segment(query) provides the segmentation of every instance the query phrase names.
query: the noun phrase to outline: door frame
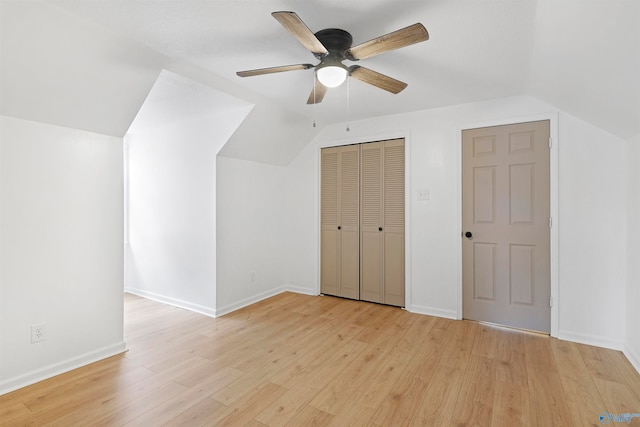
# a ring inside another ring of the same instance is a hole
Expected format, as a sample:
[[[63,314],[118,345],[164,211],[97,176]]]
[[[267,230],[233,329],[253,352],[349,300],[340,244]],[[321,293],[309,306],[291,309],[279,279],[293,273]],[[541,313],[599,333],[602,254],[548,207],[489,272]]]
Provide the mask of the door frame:
[[[320,178],[321,168],[321,149],[326,148],[357,144],[361,144],[403,138],[405,143],[405,233],[405,301],[404,308],[410,311],[411,303],[411,199],[411,174],[410,165],[411,139],[409,130],[401,130],[392,132],[378,133],[316,142],[315,157],[315,174],[317,194],[317,205],[315,210],[316,214],[315,218],[317,237],[317,261],[315,291],[316,296],[321,294],[320,286],[321,258],[321,224],[320,220],[321,208],[321,182]]]
[[[515,124],[527,122],[549,120],[551,144],[550,153],[550,215],[552,219],[552,226],[550,230],[550,292],[552,303],[550,313],[550,336],[558,338],[559,322],[559,309],[560,305],[559,292],[559,230],[560,226],[559,213],[559,152],[558,111],[539,114],[522,116],[472,123],[459,127],[459,143],[457,148],[458,164],[457,182],[458,194],[458,213],[459,235],[457,241],[458,266],[457,319],[463,319],[463,293],[462,270],[462,146],[462,131],[472,129]]]

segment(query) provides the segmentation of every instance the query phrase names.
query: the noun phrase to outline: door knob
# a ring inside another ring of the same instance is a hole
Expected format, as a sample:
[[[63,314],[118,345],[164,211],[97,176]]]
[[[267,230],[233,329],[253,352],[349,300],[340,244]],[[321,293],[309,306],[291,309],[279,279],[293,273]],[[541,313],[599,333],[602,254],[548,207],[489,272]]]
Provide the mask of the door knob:
[[[338,226],[337,229],[340,230],[341,230],[341,226]]]
[[[472,233],[470,231],[466,231],[468,232],[464,232],[466,233],[464,234],[466,238],[471,239],[472,237]]]
[[[379,227],[378,230],[381,231],[384,229],[381,227]]]

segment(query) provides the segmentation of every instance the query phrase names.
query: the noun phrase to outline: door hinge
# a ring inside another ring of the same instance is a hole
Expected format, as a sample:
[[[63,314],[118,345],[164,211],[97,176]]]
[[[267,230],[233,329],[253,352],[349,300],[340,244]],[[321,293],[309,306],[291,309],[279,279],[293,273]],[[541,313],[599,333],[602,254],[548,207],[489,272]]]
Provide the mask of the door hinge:
[[[553,224],[552,221],[552,217],[549,217],[549,228],[552,228]]]
[[[553,298],[551,295],[549,299],[549,305],[551,309],[553,306]]]
[[[551,137],[549,137],[549,148],[552,148],[552,141],[553,141]]]

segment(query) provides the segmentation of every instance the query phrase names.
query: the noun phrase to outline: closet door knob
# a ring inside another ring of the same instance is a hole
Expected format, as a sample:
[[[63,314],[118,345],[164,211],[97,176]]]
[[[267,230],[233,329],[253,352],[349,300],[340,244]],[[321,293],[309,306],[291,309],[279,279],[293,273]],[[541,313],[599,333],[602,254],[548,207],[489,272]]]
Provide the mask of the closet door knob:
[[[338,226],[337,229],[340,230],[341,230],[341,226]]]
[[[381,231],[384,229],[381,227],[379,227],[378,230]]]

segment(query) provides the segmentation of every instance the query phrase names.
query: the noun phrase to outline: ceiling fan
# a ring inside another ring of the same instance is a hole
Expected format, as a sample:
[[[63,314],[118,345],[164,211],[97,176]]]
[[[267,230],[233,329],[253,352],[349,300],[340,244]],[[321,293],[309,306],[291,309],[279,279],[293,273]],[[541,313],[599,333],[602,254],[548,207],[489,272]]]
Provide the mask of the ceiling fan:
[[[235,73],[241,77],[245,77],[289,71],[315,69],[316,77],[314,87],[308,99],[307,104],[313,104],[321,102],[328,88],[336,87],[342,84],[349,76],[387,91],[396,94],[403,90],[408,84],[359,65],[346,66],[342,62],[346,60],[355,61],[368,58],[386,52],[428,40],[429,36],[423,24],[417,23],[352,47],[352,37],[350,33],[341,29],[332,28],[320,30],[314,34],[294,12],[286,11],[273,12],[272,16],[320,61],[317,65],[309,64],[298,64],[242,71]]]

